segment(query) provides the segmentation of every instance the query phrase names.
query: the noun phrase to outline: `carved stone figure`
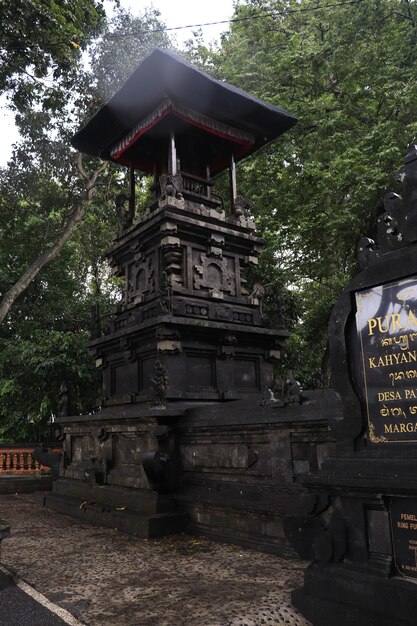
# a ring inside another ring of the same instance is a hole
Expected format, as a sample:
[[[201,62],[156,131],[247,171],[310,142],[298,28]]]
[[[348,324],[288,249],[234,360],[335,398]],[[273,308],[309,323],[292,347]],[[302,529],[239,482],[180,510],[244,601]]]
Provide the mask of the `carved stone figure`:
[[[303,400],[301,384],[295,379],[291,370],[287,372],[287,376],[285,380],[279,375],[275,377],[273,387],[267,389],[268,394],[265,394],[265,400],[264,404],[267,405],[272,404],[277,408],[282,407],[288,404],[297,403],[301,404]]]
[[[300,382],[295,379],[291,370],[289,370],[287,374],[286,387],[287,387],[286,398],[287,403],[297,403],[302,404],[302,388]]]
[[[399,249],[417,241],[417,168],[416,164],[417,146],[410,144],[405,160],[405,165],[397,175],[397,180],[403,184],[403,197],[392,191],[387,193],[384,198],[384,209],[377,219],[377,232],[376,241],[366,237],[360,239],[358,247],[358,257],[361,268],[366,269],[370,264],[380,260],[382,255],[391,251]]]
[[[69,394],[67,386],[65,382],[62,382],[60,387],[58,405],[58,416],[63,417],[68,416],[69,400]]]
[[[244,216],[246,212],[250,209],[251,205],[250,201],[241,196],[237,196],[235,199],[234,204],[234,212],[236,216],[241,217],[239,216]]]
[[[260,309],[261,317],[263,314],[262,305],[263,299],[265,295],[265,288],[259,283],[255,283],[253,287],[252,291],[249,296],[249,300],[252,304],[259,305]]]
[[[279,329],[284,329],[285,327],[283,310],[284,304],[283,298],[281,296],[277,296],[275,301],[274,310],[274,328]]]
[[[96,436],[99,441],[102,442],[106,441],[108,439],[109,435],[108,431],[103,427],[102,426],[97,429]]]
[[[313,375],[312,378],[313,385],[315,389],[323,389],[324,387],[324,383],[323,374],[321,370],[316,370]]]
[[[122,230],[124,230],[132,225],[134,216],[126,204],[130,198],[124,193],[120,193],[116,198],[116,210],[120,223]]]
[[[376,248],[375,240],[365,237],[361,238],[358,244],[357,253],[359,264],[361,268],[365,268],[371,263],[380,257],[380,252]]]
[[[382,252],[393,250],[403,245],[403,236],[401,226],[402,198],[394,192],[389,192],[384,199],[384,211],[377,219],[377,235],[378,245]]]
[[[275,396],[280,398],[282,399],[284,398],[285,386],[285,381],[281,375],[277,374],[274,378],[273,386],[273,390],[275,394]]]
[[[162,362],[158,359],[155,363],[154,368],[154,375],[151,379],[154,399],[154,404],[159,407],[165,407],[166,399],[166,390],[168,386],[168,380],[167,376],[166,369]]]
[[[181,192],[183,185],[183,180],[181,175],[179,174],[174,175],[170,174],[162,174],[159,180],[160,187],[161,193],[161,199],[164,199],[168,196],[178,199],[184,198]]]
[[[169,279],[167,272],[163,271],[161,275],[160,288],[159,292],[160,294],[159,300],[162,310],[167,314],[172,314],[172,286]]]

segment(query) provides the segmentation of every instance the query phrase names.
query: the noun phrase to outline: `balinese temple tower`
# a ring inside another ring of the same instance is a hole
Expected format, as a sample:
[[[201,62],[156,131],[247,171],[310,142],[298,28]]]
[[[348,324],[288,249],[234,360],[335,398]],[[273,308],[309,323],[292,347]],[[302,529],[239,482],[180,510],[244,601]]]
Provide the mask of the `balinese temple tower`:
[[[119,204],[122,226],[108,256],[113,272],[124,279],[124,294],[107,332],[91,341],[91,348],[103,376],[102,410],[93,417],[99,440],[91,436],[92,416],[60,418],[65,437],[66,461],[61,475],[68,488],[55,488],[88,500],[88,493],[78,486],[91,474],[97,484],[158,491],[163,481],[150,478],[157,474],[155,455],[162,450],[154,431],[172,420],[191,403],[221,402],[263,394],[273,381],[273,364],[279,357],[288,331],[267,324],[262,312],[260,289],[247,289],[247,272],[256,265],[264,242],[255,235],[255,225],[245,213],[248,204],[236,194],[236,164],[292,127],[297,120],[291,115],[228,84],[213,79],[170,52],[156,49],[143,61],[118,92],[105,104],[71,140],[78,151],[126,166],[129,173],[129,194]],[[138,207],[134,189],[142,173],[153,177],[151,200],[148,207]],[[213,178],[227,169],[229,173],[230,200],[225,201],[215,193]]]
[[[248,293],[245,282],[248,270],[257,263],[263,242],[255,236],[253,221],[245,216],[244,205],[237,196],[235,164],[284,132],[295,123],[294,117],[227,84],[214,80],[171,53],[156,49],[146,58],[123,86],[74,137],[72,145],[82,152],[128,166],[131,180],[129,206],[125,211],[124,229],[110,251],[109,259],[115,273],[125,279],[124,297],[107,335],[96,340],[92,346],[103,373],[103,406],[149,400],[156,358],[162,362],[167,374],[166,399],[223,400],[260,392],[271,385],[272,363],[279,355],[285,331],[265,328],[257,295]],[[141,215],[135,201],[135,176],[138,171],[154,176],[152,203]],[[213,177],[227,168],[230,173],[230,215],[226,214],[223,201],[213,190]]]

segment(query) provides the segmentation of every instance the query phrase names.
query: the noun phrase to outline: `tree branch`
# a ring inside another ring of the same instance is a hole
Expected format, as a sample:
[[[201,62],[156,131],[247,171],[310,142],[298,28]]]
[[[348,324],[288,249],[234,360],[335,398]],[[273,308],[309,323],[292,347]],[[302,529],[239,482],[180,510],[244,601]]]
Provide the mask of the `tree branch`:
[[[89,176],[85,171],[82,162],[82,158],[80,153],[78,153],[76,159],[78,169],[85,182],[85,191],[76,207],[69,218],[63,230],[54,243],[37,258],[27,269],[19,279],[4,295],[0,303],[0,324],[4,321],[10,309],[16,300],[26,289],[36,277],[43,267],[55,258],[61,251],[68,240],[71,236],[78,223],[83,220],[87,209],[93,197],[97,179],[101,172],[107,167],[107,163],[103,163],[100,167]]]

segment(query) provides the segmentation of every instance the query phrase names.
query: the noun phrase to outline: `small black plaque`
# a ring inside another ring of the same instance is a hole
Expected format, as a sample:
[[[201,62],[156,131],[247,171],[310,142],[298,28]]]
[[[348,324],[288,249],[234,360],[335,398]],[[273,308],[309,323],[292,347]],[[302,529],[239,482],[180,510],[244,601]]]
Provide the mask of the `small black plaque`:
[[[356,293],[356,323],[360,348],[362,377],[368,424],[368,435],[371,443],[404,443],[417,442],[417,277],[378,286]]]
[[[399,573],[409,577],[417,578],[417,499],[407,498],[393,498],[390,507],[391,524],[394,555],[395,563]]]

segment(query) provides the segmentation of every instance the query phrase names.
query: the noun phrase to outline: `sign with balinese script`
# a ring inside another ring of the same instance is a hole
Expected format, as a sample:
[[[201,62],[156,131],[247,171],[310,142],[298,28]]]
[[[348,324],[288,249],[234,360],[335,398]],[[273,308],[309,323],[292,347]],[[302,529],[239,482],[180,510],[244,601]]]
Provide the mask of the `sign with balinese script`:
[[[369,440],[374,443],[407,442],[417,442],[417,277],[374,287],[356,293],[356,323],[359,342],[364,401],[365,401]]]
[[[413,577],[417,577],[417,499],[397,497],[392,499],[390,506],[391,528],[393,544],[394,560],[398,571],[405,576]]]

